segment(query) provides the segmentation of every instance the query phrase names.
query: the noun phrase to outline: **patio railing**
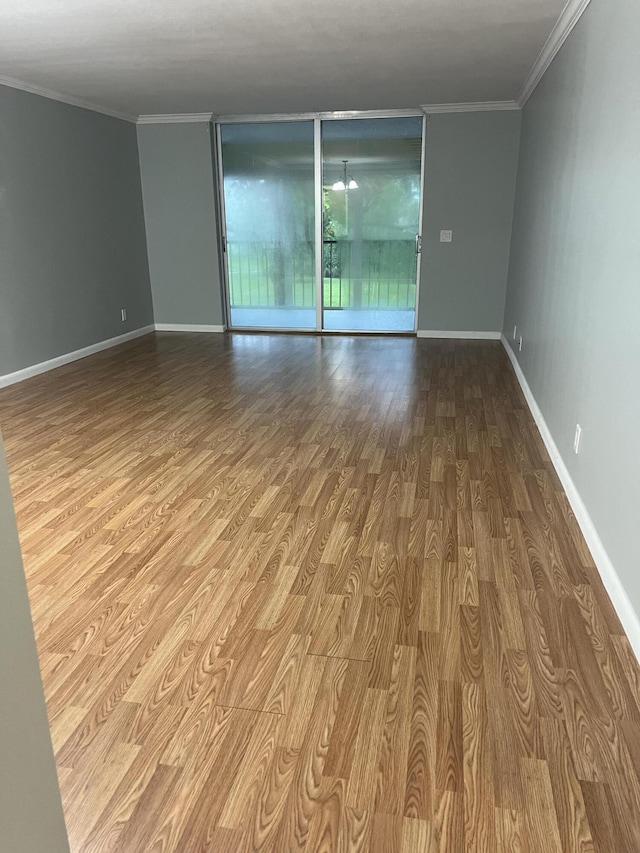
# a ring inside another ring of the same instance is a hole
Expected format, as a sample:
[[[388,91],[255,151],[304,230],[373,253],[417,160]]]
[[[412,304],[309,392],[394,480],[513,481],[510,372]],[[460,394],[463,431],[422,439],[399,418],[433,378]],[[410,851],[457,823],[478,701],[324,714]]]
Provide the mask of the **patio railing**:
[[[325,240],[323,248],[324,308],[414,309],[415,304],[416,272],[415,241],[375,240],[358,242],[331,240]],[[249,307],[262,308],[279,306],[311,309],[315,303],[315,276],[313,243],[305,242],[285,246],[279,243],[231,242],[227,246],[232,307],[241,308]]]

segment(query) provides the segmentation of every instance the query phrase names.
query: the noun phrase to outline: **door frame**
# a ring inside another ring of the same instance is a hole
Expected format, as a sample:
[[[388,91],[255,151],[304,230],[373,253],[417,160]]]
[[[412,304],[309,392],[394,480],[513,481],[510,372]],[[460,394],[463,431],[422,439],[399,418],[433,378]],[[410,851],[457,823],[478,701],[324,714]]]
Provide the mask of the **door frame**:
[[[223,291],[222,298],[227,329],[232,331],[285,332],[340,335],[373,334],[407,336],[408,332],[351,330],[327,331],[323,328],[323,244],[322,141],[321,132],[323,120],[341,120],[404,117],[422,117],[422,136],[419,217],[417,238],[419,247],[416,269],[416,292],[413,335],[417,332],[421,273],[427,121],[427,114],[420,108],[414,109],[355,111],[337,111],[282,114],[253,114],[217,116],[214,121],[214,169],[217,187],[217,207],[219,212],[218,245],[223,281]],[[272,327],[266,328],[234,326],[231,321],[230,277],[228,264],[225,203],[221,127],[225,124],[246,124],[303,121],[313,121],[314,170],[315,262],[316,328],[289,328]]]
[[[414,326],[414,333],[417,334],[418,328],[418,317],[420,301],[420,290],[423,252],[424,220],[425,197],[424,193],[425,187],[427,143],[428,115],[425,112],[423,115],[422,128],[421,172],[420,179],[420,194],[419,213],[418,232],[417,239],[418,243],[416,277],[416,292]]]

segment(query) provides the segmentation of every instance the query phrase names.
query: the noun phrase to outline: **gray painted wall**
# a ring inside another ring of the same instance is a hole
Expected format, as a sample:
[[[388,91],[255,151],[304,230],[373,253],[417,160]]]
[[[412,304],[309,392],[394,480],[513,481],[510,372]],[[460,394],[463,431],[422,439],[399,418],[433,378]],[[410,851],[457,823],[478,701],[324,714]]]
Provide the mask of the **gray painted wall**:
[[[419,329],[442,330],[501,331],[503,321],[520,126],[520,113],[508,111],[430,116],[428,120]],[[212,167],[210,125],[201,123],[139,125],[138,134],[150,270],[156,323],[223,324],[220,268],[216,238],[215,179]],[[439,244],[440,228],[454,229],[454,243]]]
[[[513,240],[504,332],[510,340],[515,323],[525,340],[518,360],[572,477],[634,607],[640,614],[640,577],[636,534],[640,517],[640,451],[637,444],[640,415],[640,101],[639,0],[593,0],[524,108]],[[576,457],[572,444],[576,422],[583,426],[582,451]]]
[[[0,752],[2,764],[0,770],[0,849],[7,852],[58,853],[69,850],[46,711],[25,580],[2,441],[0,436],[0,650]]]
[[[427,126],[423,228],[423,254],[421,272],[418,330],[474,331],[501,331],[503,322],[520,128],[520,114],[517,110],[450,114],[435,114],[428,117]],[[439,243],[440,229],[453,229],[453,243]]]
[[[224,324],[217,242],[217,227],[212,152],[211,126],[208,122],[138,125],[138,136],[149,262],[155,319],[157,323],[219,325]]]
[[[148,273],[135,126],[130,123],[0,85],[0,376],[153,323],[153,315]],[[128,321],[120,321],[120,308],[127,308]]]

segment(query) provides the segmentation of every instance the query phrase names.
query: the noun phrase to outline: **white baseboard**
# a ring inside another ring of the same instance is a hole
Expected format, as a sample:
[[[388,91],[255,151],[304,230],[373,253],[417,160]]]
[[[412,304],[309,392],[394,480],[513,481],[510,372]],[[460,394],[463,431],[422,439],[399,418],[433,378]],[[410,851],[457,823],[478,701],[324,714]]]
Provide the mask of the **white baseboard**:
[[[152,324],[100,342],[28,367],[12,373],[0,376],[0,388],[8,386],[75,361],[150,333],[154,331],[154,325]]]
[[[578,523],[591,553],[602,580],[637,658],[640,659],[640,620],[629,598],[574,482],[559,451],[549,428],[529,386],[515,354],[506,337],[502,334],[501,339],[540,433],[566,494]]]
[[[454,339],[479,340],[500,340],[501,336],[501,332],[487,331],[455,331],[433,330],[417,330],[417,338]]]
[[[156,323],[155,327],[155,331],[183,332],[194,332],[217,333],[222,333],[226,331],[226,325],[211,325],[189,324],[178,324]]]

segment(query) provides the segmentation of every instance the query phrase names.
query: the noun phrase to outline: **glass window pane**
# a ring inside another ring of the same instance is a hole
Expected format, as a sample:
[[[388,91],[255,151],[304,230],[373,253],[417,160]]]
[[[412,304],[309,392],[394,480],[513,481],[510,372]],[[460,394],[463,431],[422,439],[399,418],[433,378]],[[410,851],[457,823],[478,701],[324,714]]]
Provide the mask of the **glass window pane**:
[[[221,131],[231,326],[236,327],[281,328],[316,328],[314,224],[314,134],[312,120],[245,124],[222,124]]]
[[[416,238],[419,229],[422,117],[324,120],[322,126],[323,178],[323,323],[326,330],[413,331],[415,322],[416,282],[417,265]]]

